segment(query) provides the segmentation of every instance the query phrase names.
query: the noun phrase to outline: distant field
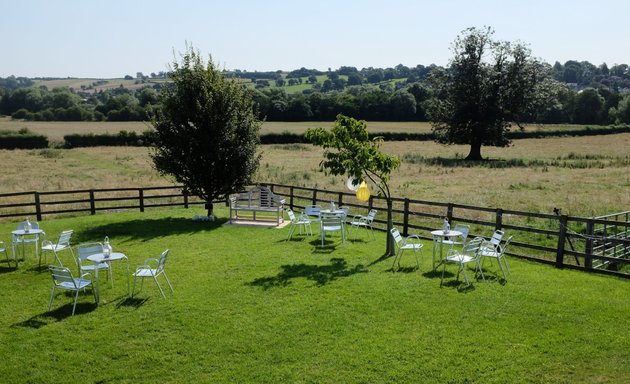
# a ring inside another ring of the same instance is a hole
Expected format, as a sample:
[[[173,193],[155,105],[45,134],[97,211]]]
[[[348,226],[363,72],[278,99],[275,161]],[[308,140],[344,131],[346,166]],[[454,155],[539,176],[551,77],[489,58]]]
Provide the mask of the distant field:
[[[152,127],[149,122],[34,122],[15,120],[5,117],[0,117],[0,130],[18,130],[22,128],[27,128],[37,133],[45,135],[52,141],[63,141],[63,135],[75,133],[116,133],[123,130],[140,133]],[[431,125],[427,122],[368,122],[368,131],[372,133],[383,132],[399,132],[408,133],[431,132]],[[298,134],[304,133],[309,128],[323,127],[327,129],[332,126],[333,122],[264,122],[260,134],[288,132]],[[526,131],[563,130],[586,128],[585,126],[563,124],[561,125],[533,125],[526,127]]]
[[[571,215],[588,216],[630,210],[630,133],[612,135],[516,140],[510,148],[482,147],[482,155],[492,160],[485,165],[470,167],[453,160],[467,155],[468,146],[445,146],[430,142],[385,142],[382,150],[402,158],[402,165],[391,177],[393,195],[426,200],[549,213],[556,207]],[[0,192],[46,191],[77,189],[166,185],[173,181],[156,174],[148,154],[150,149],[134,147],[96,147],[67,150],[54,149],[38,150],[0,150],[0,161],[3,171]],[[262,162],[255,180],[338,190],[344,190],[344,177],[327,176],[317,169],[322,158],[322,150],[310,144],[262,145]]]
[[[51,79],[53,80],[42,79],[34,80],[35,86],[45,86],[50,90],[57,88],[72,88],[80,91],[82,86],[86,88],[92,86],[93,88],[87,91],[95,92],[122,87],[129,89],[138,89],[157,83],[166,81],[162,79],[150,79],[143,83],[136,84],[136,79],[128,79],[120,78],[110,79],[69,78],[65,79]]]

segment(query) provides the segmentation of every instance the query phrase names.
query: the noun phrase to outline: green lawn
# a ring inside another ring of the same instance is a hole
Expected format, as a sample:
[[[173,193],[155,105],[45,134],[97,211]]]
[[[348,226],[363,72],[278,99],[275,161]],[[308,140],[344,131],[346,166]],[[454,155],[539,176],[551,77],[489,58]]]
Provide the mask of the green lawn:
[[[512,274],[505,285],[497,281],[475,282],[472,289],[458,289],[451,265],[447,270],[447,284],[440,289],[440,275],[430,272],[431,246],[426,244],[420,272],[409,254],[402,258],[402,272],[391,273],[391,259],[382,260],[385,236],[379,232],[375,240],[351,241],[343,247],[337,241],[324,248],[317,247],[317,237],[285,242],[287,230],[226,226],[189,220],[200,208],[102,214],[42,221],[41,225],[52,239],[63,229],[75,229],[74,243],[102,240],[107,234],[115,250],[128,254],[132,268],[148,257],[157,257],[164,248],[172,250],[166,269],[176,292],[164,300],[149,280],[135,300],[127,298],[124,263],[114,264],[115,289],[101,280],[101,304],[97,307],[90,292],[80,295],[76,316],[70,317],[72,298],[62,293],[55,296],[52,312],[46,313],[52,280],[46,270],[39,270],[32,252],[16,271],[0,263],[0,356],[0,381],[15,383],[89,382],[94,383],[143,382],[344,383],[630,383],[630,303],[628,299],[629,281],[510,259]],[[1,223],[0,239],[7,241],[15,223]],[[224,217],[228,214],[223,206],[216,213]],[[487,272],[494,276],[497,266],[489,266]]]

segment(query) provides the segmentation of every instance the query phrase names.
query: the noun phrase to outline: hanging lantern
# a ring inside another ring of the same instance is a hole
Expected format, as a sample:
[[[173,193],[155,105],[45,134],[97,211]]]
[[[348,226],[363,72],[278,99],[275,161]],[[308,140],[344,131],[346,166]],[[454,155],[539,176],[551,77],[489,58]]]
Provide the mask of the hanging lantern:
[[[359,185],[354,183],[356,179],[353,177],[351,176],[347,178],[346,184],[347,188],[352,191],[357,191],[359,187]]]
[[[356,196],[358,200],[365,202],[366,200],[367,202],[370,197],[370,192],[368,188],[366,183],[363,180],[360,185],[356,192]]]

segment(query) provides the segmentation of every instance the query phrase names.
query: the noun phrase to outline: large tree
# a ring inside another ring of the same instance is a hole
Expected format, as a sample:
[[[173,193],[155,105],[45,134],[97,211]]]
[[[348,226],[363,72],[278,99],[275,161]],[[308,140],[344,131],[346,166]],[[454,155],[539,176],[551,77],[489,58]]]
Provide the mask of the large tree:
[[[155,140],[151,156],[157,170],[164,175],[172,175],[176,181],[183,184],[186,191],[207,201],[208,216],[212,214],[212,201],[226,198],[229,194],[239,191],[249,183],[259,164],[260,156],[257,151],[261,123],[253,112],[251,95],[236,80],[226,78],[209,58],[207,65],[193,47],[187,47],[187,51],[181,55],[181,63],[174,61],[169,76],[173,85],[164,88],[161,94],[161,104],[152,121],[155,129]]]
[[[447,69],[433,71],[429,78],[436,97],[426,105],[437,142],[445,144],[470,144],[470,151],[466,159],[473,160],[482,160],[481,147],[485,145],[504,147],[510,144],[510,140],[506,137],[506,133],[514,123],[522,128],[522,123],[533,118],[534,114],[543,106],[549,105],[555,91],[555,83],[550,77],[550,67],[532,58],[529,49],[520,43],[515,44],[492,40],[493,30],[489,28],[481,29],[469,28],[460,35],[453,44],[454,55]]]
[[[354,178],[356,182],[369,181],[375,186],[386,200],[387,206],[387,226],[388,232],[386,250],[386,255],[394,255],[394,244],[389,232],[393,226],[391,193],[388,184],[391,172],[397,168],[400,164],[398,157],[385,154],[379,149],[383,138],[377,137],[370,140],[368,134],[366,121],[358,120],[340,114],[330,131],[320,128],[306,130],[305,137],[314,144],[325,148],[324,158],[319,166],[325,171],[333,175],[346,175]]]

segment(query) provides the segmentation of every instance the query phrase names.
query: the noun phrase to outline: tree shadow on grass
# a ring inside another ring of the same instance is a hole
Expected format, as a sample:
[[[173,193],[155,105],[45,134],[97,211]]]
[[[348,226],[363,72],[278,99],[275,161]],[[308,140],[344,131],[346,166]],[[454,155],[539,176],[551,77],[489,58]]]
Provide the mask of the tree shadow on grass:
[[[106,236],[110,237],[121,236],[129,237],[134,240],[145,241],[149,241],[160,237],[186,233],[193,233],[213,230],[223,225],[228,219],[221,218],[213,222],[195,221],[188,218],[164,218],[160,219],[141,219],[115,223],[105,224],[81,231],[74,234],[73,242],[80,243],[102,238]]]
[[[285,265],[281,266],[282,270],[275,276],[258,278],[246,285],[262,287],[265,290],[276,287],[285,287],[291,284],[291,279],[302,278],[309,280],[314,281],[316,286],[323,286],[341,277],[347,277],[357,273],[367,273],[368,269],[361,264],[351,267],[347,263],[344,259],[338,258],[331,258],[331,265],[319,265],[299,264]]]

